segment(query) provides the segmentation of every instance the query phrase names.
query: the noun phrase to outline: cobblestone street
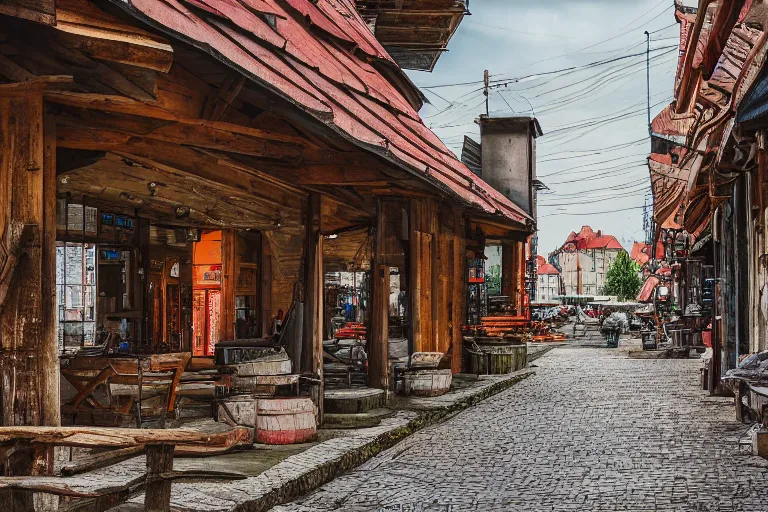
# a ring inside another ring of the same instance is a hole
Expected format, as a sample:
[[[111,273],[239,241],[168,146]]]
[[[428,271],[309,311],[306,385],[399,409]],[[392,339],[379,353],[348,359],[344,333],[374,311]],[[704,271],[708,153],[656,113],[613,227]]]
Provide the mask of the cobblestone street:
[[[635,360],[616,350],[560,347],[536,361],[536,374],[507,391],[489,399],[442,424],[420,432],[308,496],[273,511],[537,511],[768,511],[768,461],[751,456],[748,446],[738,447],[749,427],[736,423],[731,399],[710,397],[698,388],[700,360]]]

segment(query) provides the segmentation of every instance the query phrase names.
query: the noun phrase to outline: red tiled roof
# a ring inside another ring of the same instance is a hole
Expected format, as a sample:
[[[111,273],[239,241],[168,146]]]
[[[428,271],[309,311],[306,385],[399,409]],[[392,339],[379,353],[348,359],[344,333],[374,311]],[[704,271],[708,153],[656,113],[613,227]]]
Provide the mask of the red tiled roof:
[[[557,268],[552,265],[548,263],[544,263],[546,264],[538,266],[537,271],[537,275],[559,275],[560,273]]]
[[[111,0],[117,5],[147,23],[212,55],[264,87],[276,93],[362,148],[378,154],[403,168],[420,175],[430,182],[484,213],[498,215],[523,224],[530,216],[475,175],[426,127],[406,96],[406,91],[414,92],[408,80],[374,36],[355,8],[352,0],[240,0]],[[274,16],[274,28],[260,15]]]
[[[574,231],[569,235],[563,247],[571,244],[572,249],[623,249],[619,241],[613,235],[603,235],[601,230],[595,231],[589,226],[583,226],[577,235]]]
[[[547,262],[547,261],[542,255],[537,255],[537,275],[559,275],[560,273],[557,268]]]
[[[579,242],[578,247],[580,249],[624,249],[620,243],[614,236],[610,235],[605,235],[594,238],[590,240],[586,240],[583,244]]]

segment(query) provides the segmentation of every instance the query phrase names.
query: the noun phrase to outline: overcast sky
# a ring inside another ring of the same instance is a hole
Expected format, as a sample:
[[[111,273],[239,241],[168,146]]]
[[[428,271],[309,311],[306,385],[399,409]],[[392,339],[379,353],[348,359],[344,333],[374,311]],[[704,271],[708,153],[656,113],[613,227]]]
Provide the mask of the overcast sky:
[[[486,110],[481,89],[483,72],[487,68],[496,87],[490,94],[491,116],[536,113],[545,135],[537,140],[538,177],[552,190],[539,195],[539,254],[546,255],[563,243],[568,234],[586,224],[616,236],[629,251],[632,241],[643,239],[643,203],[651,198],[646,160],[649,148],[646,106],[645,30],[652,32],[651,57],[651,116],[655,116],[672,98],[679,30],[674,18],[673,0],[470,0],[471,17],[467,15],[432,73],[408,72],[416,84],[421,87],[432,104],[425,106],[421,113],[426,123],[459,155],[464,134],[479,140],[479,130],[473,119]],[[618,58],[622,59],[584,68],[587,64]],[[517,81],[513,80],[537,73],[548,73]],[[436,86],[468,83],[449,87]],[[576,66],[576,70],[560,71]]]

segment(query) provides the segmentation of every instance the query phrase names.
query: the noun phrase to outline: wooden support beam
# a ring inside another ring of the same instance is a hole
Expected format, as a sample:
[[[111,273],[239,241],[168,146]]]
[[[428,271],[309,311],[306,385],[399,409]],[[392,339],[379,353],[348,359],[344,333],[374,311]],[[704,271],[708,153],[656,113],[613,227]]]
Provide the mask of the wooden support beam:
[[[400,204],[379,200],[377,206],[376,235],[373,252],[371,327],[368,343],[368,386],[388,390],[390,386],[388,353],[389,335],[390,266],[392,262],[388,254],[393,243],[391,235],[394,230],[392,226],[396,224],[399,219],[393,217],[400,212]]]
[[[220,316],[220,340],[228,340],[235,339],[235,313],[236,263],[236,252],[237,236],[235,230],[230,229],[226,229],[222,231],[222,241],[221,245],[222,257],[221,309]]]
[[[0,14],[3,14],[28,20],[47,25],[55,25],[56,21],[56,13],[55,0],[3,0],[0,4]]]
[[[466,317],[467,280],[466,241],[464,237],[464,220],[457,209],[454,213],[455,219],[453,243],[453,282],[451,312],[451,337],[452,341],[451,352],[451,368],[454,373],[460,373],[462,369],[463,343],[462,327]]]
[[[147,480],[145,494],[144,510],[148,512],[170,512],[171,481],[165,478],[169,474],[173,471],[173,461],[174,445],[162,444],[147,444],[146,451]]]
[[[147,31],[140,29],[134,24],[128,24],[100,9],[92,2],[84,0],[69,0],[56,6],[57,21],[55,26],[57,39],[71,48],[79,50],[91,57],[105,61],[117,62],[167,73],[170,69],[173,62],[174,51],[167,40]]]
[[[409,276],[413,346],[413,351],[435,351],[433,331],[434,323],[433,298],[434,294],[433,283],[433,267],[436,261],[434,234],[438,233],[437,208],[435,201],[431,199],[411,199],[410,220],[411,227],[410,238],[410,271]]]
[[[59,371],[55,325],[55,210],[56,206],[55,135],[52,124],[44,120],[42,95],[0,97],[0,237],[21,224],[30,234],[23,242],[13,271],[15,283],[6,296],[0,318],[0,344],[2,351],[0,358],[0,376],[4,384],[0,404],[0,425],[60,425]]]
[[[224,114],[241,91],[246,81],[244,76],[238,73],[230,73],[225,80],[217,94],[213,94],[209,95],[208,100],[203,112],[202,118],[211,121],[219,121]]]
[[[260,283],[259,290],[261,337],[270,337],[271,333],[270,329],[272,316],[272,262],[273,258],[268,238],[262,235],[260,238],[259,261],[259,277]]]
[[[307,201],[307,209],[305,217],[305,280],[304,325],[302,359],[302,372],[311,374],[319,382],[312,387],[312,398],[318,408],[318,424],[322,423],[324,386],[323,385],[323,338],[324,298],[323,242],[321,219],[321,198],[319,194],[311,193]]]

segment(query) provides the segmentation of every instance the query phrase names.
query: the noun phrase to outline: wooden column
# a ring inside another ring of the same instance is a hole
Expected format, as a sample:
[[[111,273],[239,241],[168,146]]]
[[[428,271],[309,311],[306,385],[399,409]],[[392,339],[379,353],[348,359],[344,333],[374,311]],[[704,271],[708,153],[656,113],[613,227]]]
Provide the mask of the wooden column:
[[[236,253],[237,235],[235,230],[230,229],[226,229],[222,231],[221,249],[222,261],[221,304],[219,334],[221,340],[231,340],[235,338],[235,297],[237,264],[236,259]]]
[[[466,240],[464,236],[464,223],[460,213],[455,213],[455,233],[453,239],[453,272],[451,314],[451,337],[452,349],[451,368],[454,374],[462,371],[463,342],[462,330],[466,317],[467,278],[466,257]]]
[[[435,257],[433,268],[432,286],[433,290],[432,307],[433,312],[432,349],[447,355],[451,352],[452,340],[450,322],[452,309],[454,268],[453,263],[453,244],[454,234],[446,226],[440,225],[440,234],[432,238],[435,242]]]
[[[434,201],[430,199],[413,199],[411,203],[410,221],[411,225],[410,250],[410,271],[409,276],[413,345],[414,352],[433,350],[433,273],[433,267],[436,263],[435,246],[435,236],[437,232],[436,206]]]
[[[0,346],[0,375],[3,395],[0,404],[0,425],[60,425],[60,412],[58,349],[56,329],[55,272],[55,219],[56,197],[55,128],[52,122],[45,122],[43,100],[39,95],[0,97],[0,242]]]
[[[173,469],[173,461],[174,445],[169,445],[160,444],[158,445],[147,445],[146,450],[147,481],[145,495],[144,511],[148,512],[170,512],[171,480],[167,478]]]
[[[271,334],[270,330],[272,317],[272,255],[268,239],[264,236],[260,236],[260,243],[259,272],[259,295],[260,315],[261,335],[268,338]]]
[[[388,346],[389,336],[389,304],[390,282],[390,271],[388,265],[374,263],[372,289],[371,330],[369,337],[368,358],[368,387],[389,390]]]
[[[324,283],[323,262],[323,238],[321,232],[321,196],[316,193],[311,193],[308,199],[305,220],[306,233],[305,246],[305,284],[304,288],[305,302],[302,359],[302,372],[311,373],[314,378],[319,380],[318,385],[313,386],[312,398],[318,408],[318,421],[322,423],[323,405],[323,334],[324,298],[323,287]]]

